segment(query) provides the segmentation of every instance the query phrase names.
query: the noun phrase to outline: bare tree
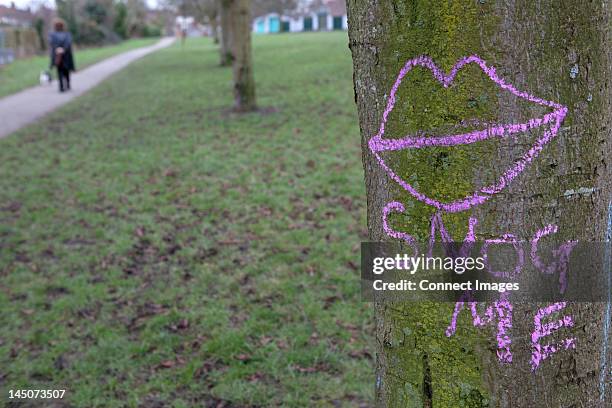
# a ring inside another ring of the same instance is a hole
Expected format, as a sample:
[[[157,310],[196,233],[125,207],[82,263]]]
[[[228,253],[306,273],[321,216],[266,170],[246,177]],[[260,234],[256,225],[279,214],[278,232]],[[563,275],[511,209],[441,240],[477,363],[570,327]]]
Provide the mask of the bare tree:
[[[441,231],[459,241],[473,232],[477,239],[504,237],[522,242],[545,235],[556,241],[603,241],[608,231],[611,190],[611,68],[610,5],[606,2],[536,1],[348,0],[349,42],[353,57],[355,97],[358,108],[368,202],[368,226],[371,240],[428,240],[431,234],[439,241]],[[609,303],[571,303],[552,308],[548,305],[514,304],[512,325],[500,339],[500,324],[475,329],[469,312],[453,304],[421,303],[376,304],[377,336],[376,406],[393,407],[610,407]],[[546,319],[560,329],[548,341],[566,341],[545,349],[540,323]],[[463,134],[484,135],[478,142],[460,137],[458,128],[470,128]],[[500,124],[498,137],[491,138],[491,123]]]
[[[195,18],[195,20],[201,23],[206,23],[210,24],[213,38],[215,43],[218,43],[218,22],[219,6],[217,0],[167,0],[168,4],[173,6],[181,14],[185,16],[191,16]]]
[[[252,5],[252,11],[254,16],[262,15],[268,13],[276,13],[281,14],[292,11],[296,8],[297,4],[297,0],[253,0]]]
[[[230,15],[230,9],[233,0],[218,0],[218,8],[221,32],[220,53],[220,66],[230,66],[232,63],[231,38]]]
[[[256,110],[255,84],[252,61],[251,30],[251,17],[250,0],[222,0],[229,2],[229,30],[231,38],[231,50],[234,86],[234,110],[242,112]]]
[[[214,14],[209,15],[209,23],[211,26],[213,40],[215,44],[219,44],[220,43],[219,36],[219,18],[218,14],[219,11],[218,6],[216,1],[214,1]]]

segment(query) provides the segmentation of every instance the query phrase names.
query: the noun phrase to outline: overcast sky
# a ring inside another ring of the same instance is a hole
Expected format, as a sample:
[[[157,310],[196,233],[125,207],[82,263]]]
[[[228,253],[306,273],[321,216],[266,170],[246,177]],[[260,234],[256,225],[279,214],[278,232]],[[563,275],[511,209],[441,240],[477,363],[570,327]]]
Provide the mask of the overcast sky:
[[[55,0],[12,0],[19,8],[24,8],[28,6],[28,5],[44,3],[50,6],[55,6]],[[157,0],[147,0],[149,7],[155,7],[157,4]],[[11,0],[0,0],[1,5],[9,6],[11,4]]]
[[[30,0],[14,0],[14,3],[19,7],[27,6],[30,2]],[[11,3],[11,1],[9,0],[0,0],[0,4],[2,5],[9,6]]]

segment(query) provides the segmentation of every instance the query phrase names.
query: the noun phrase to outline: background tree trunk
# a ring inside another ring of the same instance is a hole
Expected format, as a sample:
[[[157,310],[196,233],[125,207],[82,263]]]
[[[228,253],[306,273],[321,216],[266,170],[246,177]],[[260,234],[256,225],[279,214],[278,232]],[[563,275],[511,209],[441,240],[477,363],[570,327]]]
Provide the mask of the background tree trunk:
[[[568,113],[556,137],[546,145],[535,161],[503,190],[484,203],[464,212],[440,213],[446,228],[456,240],[465,236],[469,217],[477,218],[476,239],[494,238],[509,232],[524,241],[549,223],[559,226],[555,239],[600,242],[605,239],[611,194],[610,79],[610,5],[606,2],[551,1],[417,0],[406,1],[348,0],[350,47],[353,55],[355,98],[358,107],[368,204],[368,225],[371,241],[390,240],[383,230],[381,212],[388,201],[403,202],[406,211],[389,219],[393,229],[414,235],[421,243],[429,237],[430,219],[437,210],[414,199],[390,179],[368,148],[368,140],[377,133],[392,85],[407,60],[427,54],[447,73],[460,58],[478,53],[498,74],[521,91],[568,106]],[[493,331],[474,328],[464,311],[454,337],[445,336],[454,304],[412,303],[377,305],[377,405],[393,407],[596,407],[610,406],[610,356],[606,354],[606,304],[571,304],[563,312],[574,317],[575,326],[563,333],[576,337],[576,350],[561,350],[543,362],[534,373],[529,366],[534,312],[540,305],[515,303],[512,336],[513,363],[498,363]],[[476,68],[465,67],[447,91],[424,69],[416,69],[405,76],[385,129],[385,138],[396,138],[422,130],[440,133],[468,118],[495,123],[513,123],[542,114],[541,109],[507,96]],[[526,136],[489,140],[466,146],[414,149],[388,155],[389,166],[427,194],[447,200],[457,199],[496,179],[530,147],[537,129]]]
[[[230,21],[230,8],[233,0],[219,0],[219,13],[221,34],[220,59],[220,66],[230,66],[232,63],[232,58],[231,43],[232,37]]]
[[[210,19],[211,28],[213,40],[214,44],[219,44],[219,34],[217,17],[215,16],[216,17]]]
[[[252,62],[251,39],[251,21],[250,0],[230,0],[230,23],[232,59],[233,63],[234,97],[234,107],[236,111],[251,111],[256,109],[255,89],[255,85]]]

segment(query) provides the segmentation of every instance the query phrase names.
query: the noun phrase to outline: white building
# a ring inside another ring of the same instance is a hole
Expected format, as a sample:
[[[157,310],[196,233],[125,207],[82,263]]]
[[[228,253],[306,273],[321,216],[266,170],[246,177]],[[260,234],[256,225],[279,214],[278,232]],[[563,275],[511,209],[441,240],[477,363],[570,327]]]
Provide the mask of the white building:
[[[253,21],[253,32],[259,34],[266,34],[284,32],[298,32],[321,31],[344,30],[348,29],[346,5],[344,0],[319,0],[314,2],[302,3],[296,11],[282,15],[275,13],[270,13],[256,17]]]
[[[290,31],[289,17],[285,16],[282,16],[277,13],[269,13],[256,17],[253,21],[253,32],[257,34],[264,34],[284,32]]]

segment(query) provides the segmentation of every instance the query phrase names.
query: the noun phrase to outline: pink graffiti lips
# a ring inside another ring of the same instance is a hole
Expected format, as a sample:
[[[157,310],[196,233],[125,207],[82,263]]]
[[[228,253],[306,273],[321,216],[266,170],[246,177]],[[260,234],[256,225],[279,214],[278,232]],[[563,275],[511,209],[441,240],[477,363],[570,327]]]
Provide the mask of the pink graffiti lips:
[[[459,212],[483,203],[495,194],[501,191],[529,165],[539,154],[547,143],[555,137],[568,111],[567,107],[555,102],[545,100],[519,90],[498,76],[494,67],[489,67],[484,60],[474,54],[460,59],[447,75],[427,55],[408,60],[401,70],[391,90],[378,133],[369,140],[369,147],[389,176],[408,192],[418,200],[446,212]],[[405,75],[415,67],[420,66],[430,70],[435,78],[446,88],[450,86],[459,70],[470,63],[476,64],[499,87],[518,97],[553,110],[543,116],[529,120],[523,123],[487,124],[485,128],[464,133],[432,137],[423,136],[419,134],[406,136],[400,139],[383,139],[387,119],[395,104],[397,91]],[[549,125],[528,151],[494,182],[461,199],[445,203],[424,195],[394,172],[381,157],[380,152],[431,147],[449,147],[461,145],[467,145],[492,138],[504,138],[517,133],[524,132],[544,126]]]

